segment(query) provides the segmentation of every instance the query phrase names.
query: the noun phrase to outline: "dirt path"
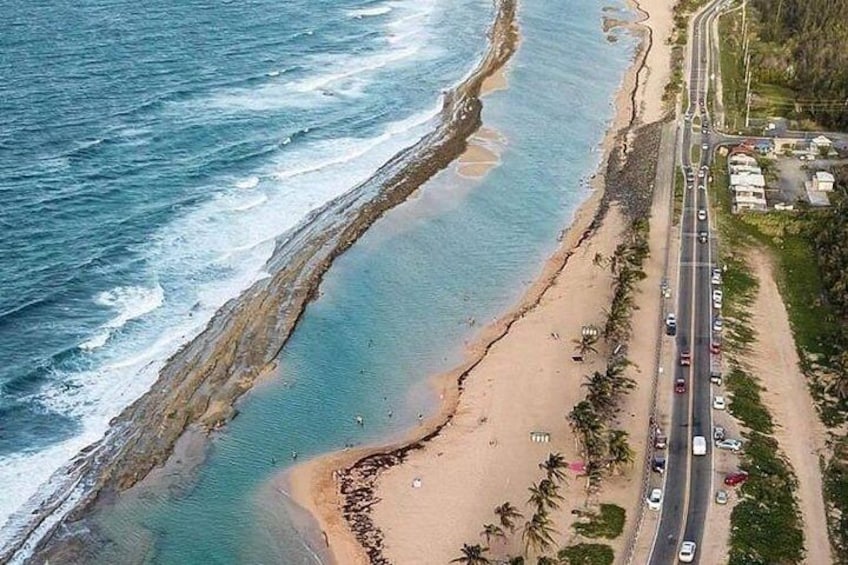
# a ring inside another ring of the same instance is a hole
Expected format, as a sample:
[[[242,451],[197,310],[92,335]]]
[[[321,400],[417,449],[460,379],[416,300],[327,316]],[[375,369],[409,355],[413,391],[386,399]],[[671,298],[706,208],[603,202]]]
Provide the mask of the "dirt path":
[[[769,258],[761,252],[752,252],[750,263],[760,285],[758,295],[751,311],[753,326],[758,330],[758,339],[753,345],[750,366],[765,388],[763,399],[776,424],[775,436],[796,474],[798,481],[797,493],[802,514],[807,563],[815,564],[833,563],[828,536],[826,515],[822,492],[822,480],[818,455],[825,453],[825,430],[817,414],[804,377],[799,368],[799,361],[790,327],[786,309],[778,290]]]

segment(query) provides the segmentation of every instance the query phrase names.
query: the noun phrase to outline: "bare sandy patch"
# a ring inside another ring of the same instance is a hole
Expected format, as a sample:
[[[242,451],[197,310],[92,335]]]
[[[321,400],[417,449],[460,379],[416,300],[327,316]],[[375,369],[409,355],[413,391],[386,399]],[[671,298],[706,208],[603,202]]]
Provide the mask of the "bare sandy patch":
[[[760,252],[752,252],[751,265],[759,282],[759,292],[752,310],[754,327],[758,332],[758,338],[753,347],[750,363],[752,370],[761,380],[765,388],[762,398],[776,425],[774,436],[787,457],[798,480],[797,495],[802,516],[807,563],[833,563],[829,541],[819,458],[826,454],[826,431],[819,418],[805,378],[800,369],[800,364],[786,309],[775,280],[772,265],[768,257]]]

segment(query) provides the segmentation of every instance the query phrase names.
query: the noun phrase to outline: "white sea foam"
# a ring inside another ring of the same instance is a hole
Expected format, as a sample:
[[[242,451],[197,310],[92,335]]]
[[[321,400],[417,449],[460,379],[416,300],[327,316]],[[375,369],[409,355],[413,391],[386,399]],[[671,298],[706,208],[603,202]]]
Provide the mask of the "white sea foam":
[[[258,280],[269,277],[264,265],[272,254],[277,236],[296,225],[311,211],[362,182],[399,150],[414,143],[431,128],[440,105],[389,125],[372,138],[329,140],[300,143],[286,149],[254,176],[264,179],[262,193],[237,189],[231,179],[221,179],[220,186],[230,186],[158,231],[143,249],[146,275],[162,284],[117,287],[93,297],[96,303],[115,312],[82,347],[88,351],[89,369],[52,375],[50,381],[57,384],[21,400],[35,404],[36,409],[54,411],[76,419],[81,427],[79,435],[37,452],[17,454],[0,458],[0,484],[4,485],[4,496],[0,497],[0,523],[19,511],[0,532],[0,548],[53,487],[48,482],[53,473],[86,446],[100,439],[112,420],[120,411],[147,391],[155,381],[163,364],[177,349],[202,331],[219,307]]]
[[[160,307],[164,300],[164,291],[161,286],[157,284],[153,288],[149,288],[137,286],[121,287],[99,293],[93,300],[96,304],[114,309],[118,314],[109,320],[90,338],[78,346],[81,350],[92,351],[98,349],[106,344],[114,332],[122,327],[129,321],[140,317]]]
[[[387,14],[392,11],[392,6],[388,5],[382,5],[373,7],[350,10],[347,12],[349,16],[358,19],[383,15]]]
[[[259,185],[260,180],[258,176],[251,176],[247,178],[237,182],[236,187],[240,189],[250,189],[254,188]]]
[[[265,111],[292,108],[307,108],[334,103],[341,99],[361,96],[367,86],[373,82],[380,71],[400,68],[430,59],[441,52],[432,38],[432,27],[438,22],[434,16],[440,8],[439,0],[399,0],[379,6],[350,11],[374,16],[392,13],[382,25],[383,35],[381,49],[365,54],[354,55],[340,54],[318,54],[305,57],[299,66],[311,71],[293,80],[273,80],[258,88],[237,88],[218,91],[210,99],[199,102],[205,106],[224,111]]]

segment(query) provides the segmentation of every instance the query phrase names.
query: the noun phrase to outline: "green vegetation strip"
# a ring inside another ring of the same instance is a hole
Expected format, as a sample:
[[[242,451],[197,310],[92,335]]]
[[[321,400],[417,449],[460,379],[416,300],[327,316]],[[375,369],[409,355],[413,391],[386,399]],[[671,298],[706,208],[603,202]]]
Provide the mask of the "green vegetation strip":
[[[796,482],[789,465],[783,458],[774,439],[770,436],[774,428],[773,419],[761,400],[762,386],[757,378],[745,370],[739,363],[755,338],[750,318],[749,308],[756,295],[758,284],[745,260],[746,247],[760,244],[763,235],[744,219],[748,216],[733,216],[730,212],[730,199],[726,189],[725,159],[719,157],[714,172],[713,195],[721,238],[722,260],[726,268],[723,279],[726,322],[725,348],[732,367],[725,383],[731,395],[729,410],[748,430],[740,467],[749,473],[749,479],[739,490],[741,498],[731,513],[730,565],[740,564],[801,563],[804,556],[803,535],[799,510],[794,496]]]
[[[563,548],[559,552],[557,556],[563,565],[611,565],[614,561],[614,554],[613,550],[610,546],[602,544],[596,544],[582,543]]]
[[[614,539],[621,535],[624,527],[626,515],[625,509],[613,504],[601,504],[599,513],[589,515],[589,521],[584,523],[579,522],[574,524],[574,528],[577,533],[588,538],[601,538]]]

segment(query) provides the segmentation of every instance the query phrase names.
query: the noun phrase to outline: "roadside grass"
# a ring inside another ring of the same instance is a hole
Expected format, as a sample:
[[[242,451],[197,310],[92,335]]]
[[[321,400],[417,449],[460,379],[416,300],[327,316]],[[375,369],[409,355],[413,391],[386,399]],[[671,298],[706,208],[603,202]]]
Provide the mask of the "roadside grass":
[[[762,403],[760,394],[763,388],[753,377],[738,366],[734,366],[726,378],[727,389],[732,393],[728,408],[730,413],[752,431],[761,434],[773,434],[774,427],[772,417]],[[746,453],[749,448],[746,444]]]
[[[794,495],[796,480],[788,464],[781,456],[777,442],[771,437],[758,432],[748,434],[741,467],[749,473],[749,478],[740,489],[740,500],[731,512],[731,528],[729,561],[730,565],[743,564],[802,563],[804,556],[804,544],[800,513]]]
[[[589,521],[584,523],[578,522],[573,525],[576,532],[581,535],[588,538],[601,538],[614,539],[621,535],[625,524],[626,512],[624,508],[613,504],[600,504],[600,512],[591,514],[583,514],[589,517]]]
[[[721,15],[719,19],[720,68],[722,83],[722,97],[725,114],[725,121],[727,128],[733,132],[740,131],[744,126],[745,84],[742,63],[740,33],[741,25],[741,18],[738,11]]]
[[[698,163],[700,162],[701,152],[701,148],[699,144],[694,144],[691,149],[690,155],[691,161],[693,168],[696,168]]]
[[[829,524],[831,538],[836,548],[837,563],[841,565],[848,564],[848,437],[842,436],[834,446],[834,456],[824,468],[824,487],[829,513],[832,517]]]
[[[800,563],[804,557],[803,533],[800,513],[795,499],[796,481],[790,467],[782,455],[775,439],[770,436],[774,430],[774,420],[762,401],[761,394],[764,389],[759,379],[744,366],[745,354],[757,336],[751,321],[750,308],[756,296],[759,285],[746,260],[747,249],[764,246],[763,226],[747,222],[747,215],[732,215],[730,194],[727,188],[726,158],[718,154],[712,170],[711,199],[721,239],[720,256],[724,266],[723,287],[727,330],[723,344],[731,368],[724,382],[730,394],[728,410],[748,431],[743,434],[746,440],[739,466],[749,473],[749,479],[740,489],[740,499],[731,513],[730,565],[778,563]],[[768,329],[759,328],[761,336]]]
[[[560,562],[565,565],[611,565],[614,561],[614,550],[609,546],[604,544],[582,543],[563,548],[558,552],[557,556]]]
[[[674,197],[672,222],[674,226],[679,225],[682,211],[682,206],[684,197],[685,185],[685,178],[682,168],[678,166],[675,170]]]

